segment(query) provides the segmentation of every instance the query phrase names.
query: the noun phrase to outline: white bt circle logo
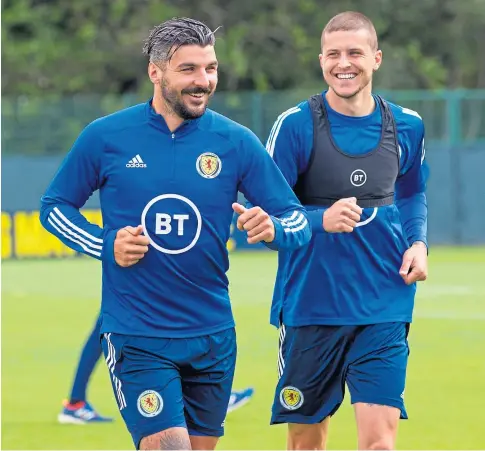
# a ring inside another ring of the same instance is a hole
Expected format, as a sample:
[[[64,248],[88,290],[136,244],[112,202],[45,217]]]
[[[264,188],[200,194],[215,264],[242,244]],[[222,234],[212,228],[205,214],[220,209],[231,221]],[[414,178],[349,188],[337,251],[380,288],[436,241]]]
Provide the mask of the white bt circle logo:
[[[200,236],[202,225],[202,218],[200,212],[195,204],[189,199],[183,196],[176,194],[164,194],[153,198],[145,207],[142,213],[141,220],[145,236],[149,238],[151,245],[160,252],[168,254],[180,254],[188,251],[196,244]]]
[[[356,169],[358,170],[353,171],[350,177],[350,180],[353,186],[359,187],[365,184],[367,179],[367,176],[365,172],[361,169]]]

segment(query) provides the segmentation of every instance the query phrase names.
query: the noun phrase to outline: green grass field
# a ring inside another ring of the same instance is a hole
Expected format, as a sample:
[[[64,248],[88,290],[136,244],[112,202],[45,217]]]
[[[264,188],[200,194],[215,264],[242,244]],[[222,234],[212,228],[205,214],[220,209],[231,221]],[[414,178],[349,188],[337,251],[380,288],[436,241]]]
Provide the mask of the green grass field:
[[[116,416],[116,422],[109,425],[60,425],[55,422],[63,399],[67,395],[81,346],[95,319],[99,306],[100,264],[93,260],[83,258],[57,261],[7,261],[2,264],[2,449],[132,449],[133,445],[117,409],[104,361],[96,369],[88,397],[103,414]],[[398,447],[402,449],[485,449],[485,248],[440,248],[430,252],[430,279],[419,287],[414,320],[410,335],[411,353],[406,392],[406,404],[411,420],[401,422]],[[231,255],[231,290],[238,331],[239,353],[235,387],[253,385],[256,389],[255,398],[245,407],[229,415],[226,424],[226,435],[220,442],[219,449],[286,449],[285,426],[269,426],[270,411],[277,374],[277,331],[268,325],[269,308],[276,265],[275,253],[263,253],[236,253]],[[348,398],[332,422],[328,449],[356,449],[356,436],[352,410]]]

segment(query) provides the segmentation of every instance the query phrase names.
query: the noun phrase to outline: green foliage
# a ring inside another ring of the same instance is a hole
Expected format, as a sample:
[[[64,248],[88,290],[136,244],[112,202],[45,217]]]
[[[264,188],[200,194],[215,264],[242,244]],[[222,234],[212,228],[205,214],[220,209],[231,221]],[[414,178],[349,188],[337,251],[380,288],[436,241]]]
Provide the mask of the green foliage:
[[[262,91],[322,84],[318,58],[321,29],[334,14],[349,9],[360,11],[371,17],[376,26],[384,53],[384,63],[378,77],[380,89],[428,89],[466,87],[470,88],[485,87],[485,58],[479,59],[476,55],[485,55],[485,2],[481,0],[458,2],[451,0],[348,0],[258,0],[237,1],[233,0],[92,0],[88,2],[56,0],[5,0],[2,5],[3,71],[2,84],[3,95],[42,95],[47,94],[150,92],[145,69],[146,62],[141,53],[142,42],[151,27],[170,17],[185,15],[205,21],[213,28],[219,26],[217,50],[221,63],[220,90],[254,89]]]
[[[156,17],[158,22],[173,16],[176,11],[160,2],[92,0],[88,2],[53,0],[10,0],[2,3],[2,37],[4,44],[2,57],[5,70],[2,79],[3,94],[21,94],[30,95],[90,93],[122,93],[140,89],[146,79],[145,60],[141,53],[142,43]]]
[[[356,10],[367,14],[375,24],[385,59],[373,83],[377,90],[393,93],[397,90],[447,90],[459,88],[485,88],[485,58],[478,56],[485,55],[485,0],[423,0],[229,0],[3,0],[2,7],[3,70],[2,75],[2,146],[7,153],[41,154],[66,152],[82,128],[93,119],[134,103],[145,101],[153,91],[146,72],[146,60],[141,51],[143,42],[152,27],[173,16],[189,16],[204,21],[213,29],[222,26],[217,32],[217,51],[220,67],[218,94],[211,105],[215,109],[250,127],[264,140],[277,114],[324,87],[319,60],[321,30],[332,16],[346,10]],[[421,112],[427,124],[427,137],[442,141],[450,127],[470,140],[483,136],[483,90],[476,102],[467,94],[461,110],[453,115],[441,97],[425,102],[410,102],[405,96],[405,105]],[[281,89],[279,96],[272,93]]]

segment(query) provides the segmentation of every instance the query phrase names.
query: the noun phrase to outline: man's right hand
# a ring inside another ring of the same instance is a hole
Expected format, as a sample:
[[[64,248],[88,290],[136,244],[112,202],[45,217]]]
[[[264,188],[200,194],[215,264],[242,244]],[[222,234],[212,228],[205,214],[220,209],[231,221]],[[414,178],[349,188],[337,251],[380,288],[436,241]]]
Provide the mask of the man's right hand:
[[[143,227],[140,225],[136,227],[128,226],[118,230],[114,243],[114,256],[117,264],[122,267],[128,267],[133,265],[143,258],[148,249],[149,240],[147,236],[142,235]]]
[[[360,219],[363,210],[356,203],[357,199],[354,197],[349,198],[344,198],[339,200],[326,210],[323,215],[323,226],[324,230],[330,233],[349,233],[353,231]]]

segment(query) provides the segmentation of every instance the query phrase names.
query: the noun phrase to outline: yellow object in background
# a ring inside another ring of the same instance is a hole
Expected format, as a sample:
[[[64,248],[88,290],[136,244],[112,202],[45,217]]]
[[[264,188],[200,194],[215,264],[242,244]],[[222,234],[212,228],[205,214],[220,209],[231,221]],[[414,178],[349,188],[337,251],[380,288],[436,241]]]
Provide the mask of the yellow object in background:
[[[18,211],[13,214],[2,212],[2,259],[19,258],[48,258],[52,257],[56,258],[69,257],[78,254],[73,250],[65,245],[55,236],[44,229],[39,219],[39,211]],[[101,210],[92,209],[81,211],[87,220],[102,227],[102,217]],[[234,225],[231,225],[231,236],[227,243],[227,248],[230,252],[236,249],[237,245],[237,241],[233,236],[235,230]]]
[[[1,219],[2,232],[1,239],[1,259],[9,259],[12,255],[12,233],[11,231],[12,227],[12,223],[10,215],[8,213],[2,212]]]
[[[45,230],[39,220],[39,211],[26,212],[20,211],[15,213],[13,218],[14,240],[14,253],[17,258],[46,257],[62,257],[74,255],[76,252],[66,246],[55,236]]]

